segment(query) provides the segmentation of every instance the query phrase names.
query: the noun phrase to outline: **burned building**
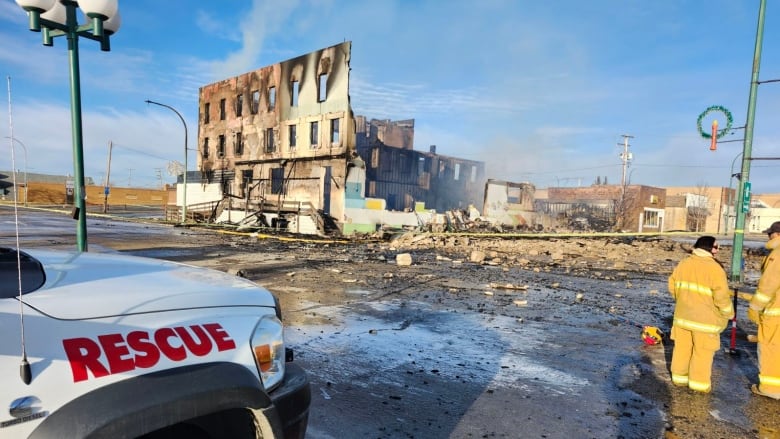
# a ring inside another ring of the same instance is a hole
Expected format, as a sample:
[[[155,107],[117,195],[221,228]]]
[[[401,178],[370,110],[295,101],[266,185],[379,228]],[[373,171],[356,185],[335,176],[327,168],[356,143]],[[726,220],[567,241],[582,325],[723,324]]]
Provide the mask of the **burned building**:
[[[290,208],[318,211],[339,218],[343,213],[351,161],[355,156],[354,123],[350,105],[349,81],[351,42],[345,42],[321,50],[201,87],[199,93],[198,165],[205,183],[220,183],[224,197],[230,198],[236,203],[244,203],[249,210],[267,209],[281,211]]]
[[[538,213],[545,214],[574,229],[587,229],[601,231],[614,230],[648,232],[664,231],[664,210],[666,202],[666,189],[640,185],[595,185],[588,187],[552,187],[547,189],[547,199],[535,201],[535,209]]]
[[[366,166],[366,196],[372,198],[381,198],[385,200],[387,208],[393,210],[411,210],[416,208],[418,203],[424,203],[425,208],[440,211],[461,208],[466,208],[470,205],[481,206],[485,180],[485,162],[463,159],[437,154],[436,146],[432,145],[428,152],[414,150],[414,119],[397,121],[368,119],[363,116],[356,116],[356,149]]]
[[[346,42],[201,87],[199,93],[198,167],[201,178],[188,179],[188,210],[206,212],[209,219],[239,211],[268,213],[276,221],[311,221],[320,232],[330,218],[340,227],[353,220],[347,215],[347,209],[361,209],[375,205],[367,197],[384,199],[388,209],[401,210],[415,208],[422,201],[428,209],[446,210],[480,202],[484,175],[484,163],[438,155],[433,147],[430,152],[413,151],[414,121],[368,121],[363,117],[355,118],[352,113],[349,91],[351,43]]]

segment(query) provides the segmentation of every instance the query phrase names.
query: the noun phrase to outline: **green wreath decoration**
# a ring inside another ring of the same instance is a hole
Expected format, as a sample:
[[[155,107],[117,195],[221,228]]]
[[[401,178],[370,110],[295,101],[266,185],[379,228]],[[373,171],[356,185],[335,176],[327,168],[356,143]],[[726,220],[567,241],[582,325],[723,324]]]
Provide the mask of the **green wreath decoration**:
[[[724,107],[719,105],[715,105],[707,108],[704,112],[699,115],[697,122],[697,127],[700,134],[703,138],[707,139],[711,139],[713,136],[702,129],[702,120],[710,113],[715,112],[719,112],[723,113],[726,117],[727,122],[725,127],[722,129],[717,131],[717,137],[718,139],[724,136],[731,130],[733,122],[733,118],[731,112]]]

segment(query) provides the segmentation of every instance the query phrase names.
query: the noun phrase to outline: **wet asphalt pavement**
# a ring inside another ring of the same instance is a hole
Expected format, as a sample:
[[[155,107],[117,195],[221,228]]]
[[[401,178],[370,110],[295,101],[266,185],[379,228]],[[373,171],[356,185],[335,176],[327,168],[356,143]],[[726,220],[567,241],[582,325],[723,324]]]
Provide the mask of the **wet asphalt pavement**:
[[[442,256],[432,249],[413,252],[413,266],[396,266],[394,253],[366,243],[318,243],[305,240],[282,241],[160,225],[89,218],[90,252],[111,251],[168,259],[240,273],[273,291],[282,302],[288,344],[296,350],[296,362],[308,371],[312,384],[312,405],[307,438],[729,438],[780,437],[780,402],[752,396],[748,387],[757,380],[756,345],[746,341],[747,333],[756,331],[745,315],[746,302],[739,301],[738,356],[717,352],[713,372],[713,392],[706,396],[671,386],[668,369],[673,345],[648,346],[641,342],[639,325],[650,324],[668,331],[674,304],[666,291],[666,273],[607,272],[595,277],[554,266],[505,267],[475,264]],[[63,215],[26,210],[20,213],[21,248],[43,246],[74,250],[75,222]],[[0,244],[15,246],[10,210],[0,209]],[[730,346],[730,327],[722,334],[722,347]],[[505,283],[528,289],[494,288]]]

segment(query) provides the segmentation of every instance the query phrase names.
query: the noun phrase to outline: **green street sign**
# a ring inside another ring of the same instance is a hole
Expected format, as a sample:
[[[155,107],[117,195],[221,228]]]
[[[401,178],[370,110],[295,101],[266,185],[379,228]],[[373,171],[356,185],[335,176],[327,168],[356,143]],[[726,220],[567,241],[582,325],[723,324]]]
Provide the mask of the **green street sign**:
[[[749,212],[750,207],[751,191],[751,183],[748,181],[744,182],[743,194],[742,207],[742,211],[746,213]]]

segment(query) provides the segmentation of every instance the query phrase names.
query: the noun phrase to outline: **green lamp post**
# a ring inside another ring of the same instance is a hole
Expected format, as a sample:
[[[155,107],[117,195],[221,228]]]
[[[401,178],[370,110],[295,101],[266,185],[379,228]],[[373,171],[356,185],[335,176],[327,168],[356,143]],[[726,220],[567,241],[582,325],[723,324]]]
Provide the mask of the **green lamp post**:
[[[87,251],[87,241],[83,152],[78,39],[82,37],[99,42],[102,51],[110,51],[110,36],[117,31],[121,22],[117,0],[20,0],[16,0],[17,4],[27,11],[29,19],[29,30],[36,32],[42,32],[43,46],[53,46],[53,39],[62,36],[67,37],[70,72],[71,120],[74,169],[74,193],[75,205],[73,215],[77,222],[77,246],[79,251]],[[84,24],[78,24],[77,12],[79,8],[89,20]]]
[[[751,77],[745,133],[743,144],[741,172],[741,183],[737,189],[737,202],[742,204],[737,207],[733,241],[731,268],[731,280],[738,282],[742,282],[742,265],[745,219],[750,207],[750,191],[751,187],[749,179],[753,135],[756,107],[757,87],[759,83],[759,72],[762,48],[766,0],[761,0],[759,6],[758,20]]]

